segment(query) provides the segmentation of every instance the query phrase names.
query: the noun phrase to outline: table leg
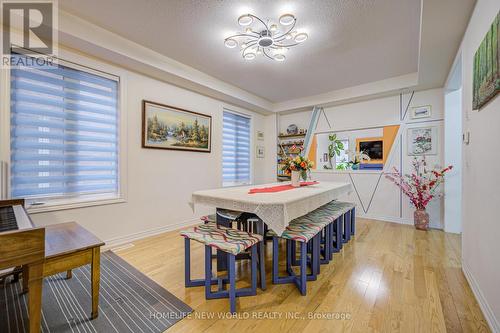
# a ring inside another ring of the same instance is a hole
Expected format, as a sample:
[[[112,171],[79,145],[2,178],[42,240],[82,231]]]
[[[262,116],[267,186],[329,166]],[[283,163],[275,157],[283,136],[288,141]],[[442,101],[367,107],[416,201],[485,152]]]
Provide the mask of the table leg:
[[[99,289],[100,285],[100,248],[99,247],[92,249],[91,277],[91,285],[92,305],[92,309],[91,318],[93,319],[97,318],[98,314]]]
[[[68,270],[66,273],[66,279],[71,279],[72,277],[72,270]]]
[[[29,280],[28,285],[29,291],[28,295],[29,319],[29,332],[31,333],[40,332],[41,324],[41,312],[42,290],[43,276],[42,278],[43,270],[43,263],[39,263],[35,264],[30,264],[27,269],[28,271],[28,278]]]
[[[27,265],[23,265],[22,268],[23,272],[22,273],[22,291],[23,293],[27,293],[29,290],[29,266]]]
[[[227,253],[217,250],[217,270],[218,272],[222,271],[226,271],[228,266]],[[220,217],[219,214],[216,214],[216,224],[218,225],[222,225],[226,227],[231,227],[231,222],[228,222],[227,220]],[[217,207],[217,211],[219,210]]]

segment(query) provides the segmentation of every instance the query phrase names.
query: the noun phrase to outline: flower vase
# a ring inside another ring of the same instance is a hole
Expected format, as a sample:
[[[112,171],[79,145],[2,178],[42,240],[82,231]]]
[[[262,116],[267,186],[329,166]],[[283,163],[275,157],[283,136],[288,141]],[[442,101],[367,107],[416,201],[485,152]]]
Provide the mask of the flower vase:
[[[330,169],[336,169],[336,157],[335,155],[329,158],[329,163]]]
[[[300,181],[301,173],[298,171],[292,171],[291,174],[291,185],[294,187],[300,187]]]
[[[416,229],[421,230],[427,231],[429,227],[429,215],[426,211],[425,209],[416,209],[414,213],[414,222]]]

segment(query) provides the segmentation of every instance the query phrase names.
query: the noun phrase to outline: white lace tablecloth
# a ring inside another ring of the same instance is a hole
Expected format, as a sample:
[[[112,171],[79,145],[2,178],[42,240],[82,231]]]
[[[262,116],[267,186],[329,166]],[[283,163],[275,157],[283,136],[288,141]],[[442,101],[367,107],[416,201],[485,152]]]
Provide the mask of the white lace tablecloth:
[[[350,183],[328,182],[321,181],[317,184],[274,193],[262,193],[248,194],[250,188],[261,188],[288,184],[286,183],[276,183],[257,185],[232,187],[197,191],[192,194],[192,202],[194,206],[198,205],[202,205],[225,209],[234,210],[256,214],[260,218],[274,231],[279,235],[283,232],[288,225],[290,221],[306,214],[310,212],[348,192],[352,191],[352,186]]]

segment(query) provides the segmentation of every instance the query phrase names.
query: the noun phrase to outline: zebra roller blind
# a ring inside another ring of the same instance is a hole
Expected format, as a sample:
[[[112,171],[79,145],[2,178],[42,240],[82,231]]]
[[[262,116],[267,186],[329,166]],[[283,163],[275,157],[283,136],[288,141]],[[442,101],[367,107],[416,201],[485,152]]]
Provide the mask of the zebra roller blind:
[[[57,198],[75,196],[102,194],[118,194],[119,188],[118,175],[118,78],[112,79],[94,73],[59,65],[48,68],[34,65],[17,66],[11,72],[11,197],[36,198]]]
[[[223,113],[223,186],[231,186],[247,184],[251,183],[250,168],[250,129],[251,119],[247,117],[231,112],[225,110]]]

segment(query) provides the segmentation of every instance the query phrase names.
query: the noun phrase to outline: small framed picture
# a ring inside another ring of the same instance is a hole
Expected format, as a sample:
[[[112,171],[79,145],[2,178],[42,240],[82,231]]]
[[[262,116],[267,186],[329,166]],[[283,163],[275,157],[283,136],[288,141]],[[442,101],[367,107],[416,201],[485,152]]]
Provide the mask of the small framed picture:
[[[438,130],[437,127],[419,127],[417,128],[408,128],[408,134],[407,143],[408,155],[412,156],[431,155],[437,155],[437,140],[438,142],[437,134]]]
[[[411,119],[415,119],[426,118],[431,117],[431,105],[423,105],[425,106],[421,106],[413,107],[411,109]]]
[[[257,136],[257,140],[262,141],[264,140],[264,132],[260,131],[257,131],[257,135],[255,136]]]
[[[264,147],[262,146],[256,146],[256,157],[259,158],[264,158],[265,153],[264,152]]]

